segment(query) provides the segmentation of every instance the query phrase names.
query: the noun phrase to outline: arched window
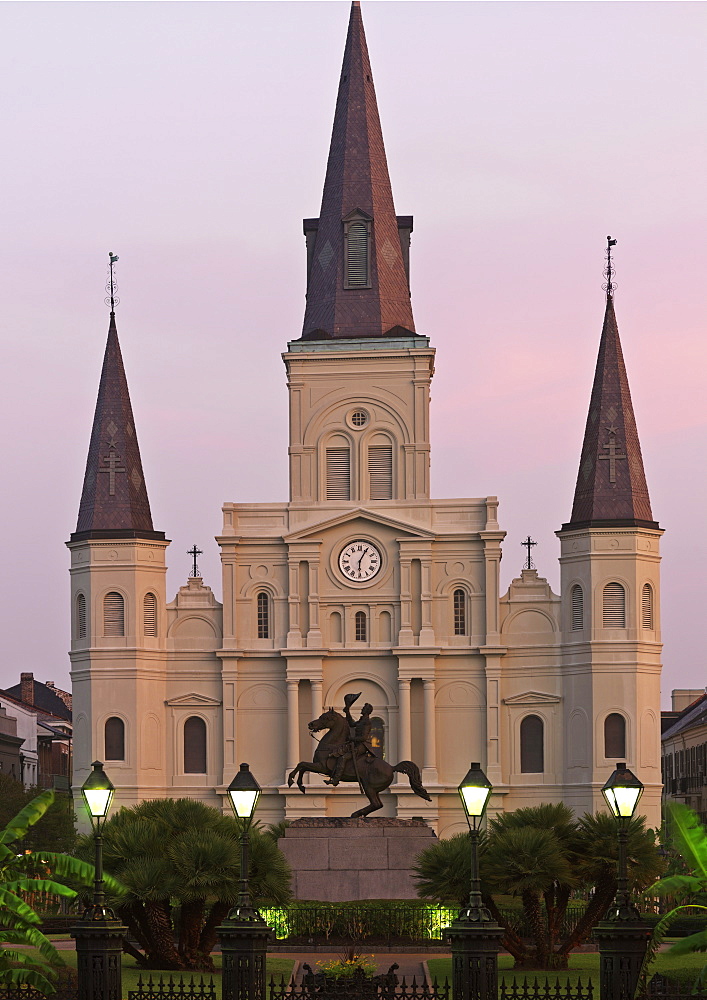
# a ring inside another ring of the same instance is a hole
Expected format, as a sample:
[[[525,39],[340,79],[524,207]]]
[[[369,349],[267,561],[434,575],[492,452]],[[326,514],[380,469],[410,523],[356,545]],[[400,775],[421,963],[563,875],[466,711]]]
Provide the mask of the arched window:
[[[626,628],[625,599],[625,591],[623,585],[613,582],[605,586],[603,594],[603,628]]]
[[[375,445],[368,448],[369,490],[371,500],[392,500],[393,492],[392,445]]]
[[[626,758],[626,725],[625,718],[621,715],[617,713],[611,713],[606,717],[604,725],[604,740],[605,744],[604,753],[604,757],[618,760]]]
[[[379,620],[379,641],[383,643],[388,643],[392,642],[392,617],[390,613],[386,611],[382,611]]]
[[[356,219],[346,224],[345,232],[345,265],[344,288],[364,288],[369,286],[369,228],[367,222],[360,219]]]
[[[269,606],[269,595],[265,592],[259,592],[257,596],[257,634],[259,639],[266,639],[270,638]]]
[[[385,758],[385,729],[383,720],[379,717],[371,717],[371,746],[375,755],[381,758]]]
[[[158,636],[157,600],[155,594],[151,593],[147,593],[144,598],[143,605],[143,623],[145,636]]]
[[[653,591],[650,584],[645,584],[642,590],[642,600],[641,617],[643,629],[644,628],[653,630]]]
[[[520,728],[521,773],[542,773],[544,769],[544,727],[542,719],[535,715],[529,715],[522,720]]]
[[[195,716],[186,719],[184,726],[184,773],[206,774],[207,766],[206,726],[202,718]]]
[[[87,616],[86,599],[84,593],[78,593],[76,600],[76,622],[77,638],[82,639],[87,637]]]
[[[104,598],[104,636],[124,636],[125,632],[124,613],[124,600],[121,594],[117,592],[108,592]]]
[[[326,479],[325,498],[329,500],[350,500],[351,485],[350,480],[350,451],[348,447],[332,447],[326,449]]]
[[[367,641],[367,618],[366,613],[362,611],[358,611],[355,616],[355,641]]]
[[[578,585],[574,585],[571,590],[571,630],[582,630],[584,622],[583,589]]]
[[[467,635],[466,612],[466,595],[463,589],[456,589],[453,594],[454,632],[455,635]]]
[[[110,717],[105,724],[105,744],[104,748],[106,761],[121,761],[125,759],[125,729],[123,720],[117,717]]]

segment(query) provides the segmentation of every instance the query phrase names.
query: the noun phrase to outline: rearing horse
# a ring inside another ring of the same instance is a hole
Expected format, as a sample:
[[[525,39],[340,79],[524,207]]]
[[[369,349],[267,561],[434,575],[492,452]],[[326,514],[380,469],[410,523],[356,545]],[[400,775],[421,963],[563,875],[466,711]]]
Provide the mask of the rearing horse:
[[[430,796],[422,785],[420,770],[413,761],[402,761],[393,767],[381,758],[365,754],[355,759],[347,759],[340,780],[358,783],[371,804],[352,813],[352,818],[365,816],[383,807],[379,793],[390,786],[396,772],[408,775],[412,790],[419,796],[431,802]],[[334,709],[330,709],[308,724],[309,731],[313,733],[324,729],[329,730],[322,738],[313,756],[313,762],[300,762],[288,775],[288,786],[292,786],[296,778],[300,791],[306,793],[302,778],[305,773],[316,773],[332,777],[338,760],[334,755],[350,738],[348,721]]]

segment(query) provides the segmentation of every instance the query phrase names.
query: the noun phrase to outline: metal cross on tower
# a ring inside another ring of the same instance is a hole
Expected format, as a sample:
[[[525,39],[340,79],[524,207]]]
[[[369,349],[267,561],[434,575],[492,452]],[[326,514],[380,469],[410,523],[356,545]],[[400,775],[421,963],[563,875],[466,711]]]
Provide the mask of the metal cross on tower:
[[[197,559],[198,555],[204,554],[201,549],[200,551],[194,543],[193,549],[187,550],[188,555],[192,556],[193,562],[193,567],[190,576],[195,578],[200,577],[200,572],[197,563]]]
[[[523,569],[533,569],[534,567],[531,555],[531,549],[538,544],[528,535],[526,540],[520,543],[523,547],[527,548],[527,555]]]
[[[613,280],[615,273],[611,254],[612,248],[617,244],[617,240],[607,235],[607,246],[605,254],[606,258],[606,266],[604,270],[604,275],[606,282],[603,287],[609,297],[613,295],[616,285]]]
[[[109,251],[109,257],[108,280],[106,284],[106,291],[108,295],[105,300],[106,305],[110,305],[110,310],[113,314],[116,306],[120,301],[116,294],[118,288],[114,273],[114,266],[120,258],[111,251]]]

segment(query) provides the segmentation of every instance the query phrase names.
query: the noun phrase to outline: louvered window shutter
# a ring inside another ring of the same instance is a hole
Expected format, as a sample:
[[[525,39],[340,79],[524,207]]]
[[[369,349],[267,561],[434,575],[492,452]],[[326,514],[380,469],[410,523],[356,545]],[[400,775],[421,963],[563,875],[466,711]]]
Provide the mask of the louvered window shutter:
[[[145,636],[157,636],[158,632],[157,605],[157,598],[153,593],[147,593],[144,598],[143,616]]]
[[[603,628],[626,628],[625,599],[625,591],[622,585],[618,583],[610,583],[604,588],[603,597]]]
[[[77,613],[77,636],[79,639],[86,638],[87,634],[87,624],[86,599],[84,594],[78,594],[76,607]]]
[[[333,500],[350,500],[350,452],[348,448],[330,448],[326,450],[326,499]]]
[[[370,446],[368,454],[368,459],[370,483],[370,500],[387,500],[392,499],[392,446]]]
[[[579,630],[583,629],[584,614],[583,603],[583,593],[582,588],[578,585],[574,585],[571,591],[571,630]]]
[[[367,223],[360,221],[354,221],[349,224],[346,232],[345,251],[345,286],[349,288],[358,288],[367,287],[369,282],[369,236]]]
[[[124,601],[122,595],[116,592],[109,592],[104,599],[104,636],[124,636]]]
[[[642,627],[648,629],[653,629],[653,593],[650,584],[645,584],[642,591]]]

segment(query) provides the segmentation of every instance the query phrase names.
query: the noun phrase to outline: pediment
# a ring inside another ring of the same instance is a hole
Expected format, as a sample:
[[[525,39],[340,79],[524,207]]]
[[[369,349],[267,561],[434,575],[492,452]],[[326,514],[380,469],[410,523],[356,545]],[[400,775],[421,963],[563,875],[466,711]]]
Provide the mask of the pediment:
[[[203,708],[220,706],[222,701],[195,692],[182,695],[166,700],[165,704],[172,707],[203,707]]]
[[[505,705],[529,705],[556,704],[561,702],[561,697],[551,694],[534,691],[530,691],[503,699]]]
[[[356,208],[342,218],[343,223],[351,221],[355,219],[362,219],[366,221],[372,221],[372,216],[368,214],[359,208]]]
[[[430,539],[435,537],[434,532],[395,518],[388,517],[376,511],[372,511],[362,508],[358,508],[344,512],[338,516],[318,523],[301,530],[283,536],[283,540],[287,543],[313,538],[327,530],[345,525],[357,519],[361,519],[375,525],[379,525],[391,528],[399,533],[404,533],[411,537]]]

